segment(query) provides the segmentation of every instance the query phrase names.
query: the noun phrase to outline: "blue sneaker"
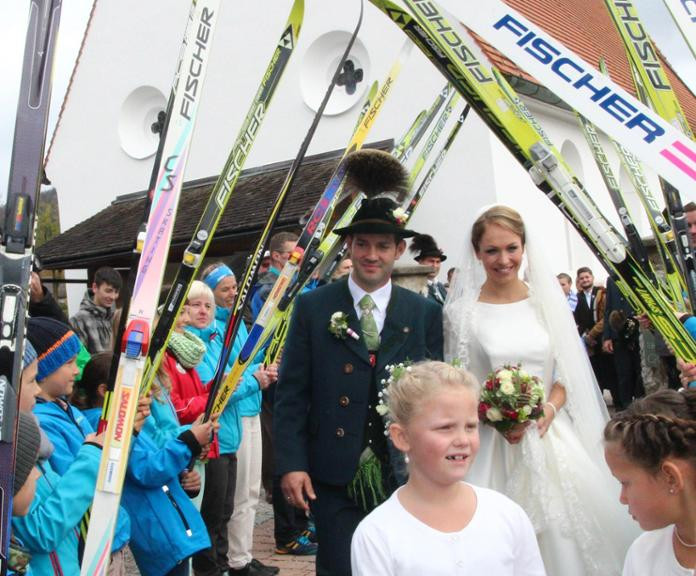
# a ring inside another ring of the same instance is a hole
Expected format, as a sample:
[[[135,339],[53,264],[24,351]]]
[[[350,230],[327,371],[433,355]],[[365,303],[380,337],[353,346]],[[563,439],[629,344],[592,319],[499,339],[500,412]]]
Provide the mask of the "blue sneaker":
[[[316,528],[315,523],[310,519],[308,522],[307,529],[303,531],[301,535],[306,537],[309,541],[313,543],[317,543]]]
[[[318,547],[316,543],[311,542],[304,533],[284,545],[276,546],[275,553],[281,555],[296,555],[301,556],[316,555]]]

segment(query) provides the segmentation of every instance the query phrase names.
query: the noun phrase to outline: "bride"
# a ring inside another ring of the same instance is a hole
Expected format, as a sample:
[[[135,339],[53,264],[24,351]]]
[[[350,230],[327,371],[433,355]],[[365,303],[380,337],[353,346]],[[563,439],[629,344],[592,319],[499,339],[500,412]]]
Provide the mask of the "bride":
[[[481,214],[472,227],[463,258],[445,305],[446,354],[449,360],[458,359],[483,382],[489,372],[504,365],[521,363],[523,369],[543,380],[546,392],[543,418],[514,428],[504,435],[487,426],[482,426],[480,451],[467,477],[472,484],[492,488],[506,494],[521,505],[533,521],[548,576],[619,576],[626,551],[636,533],[632,523],[618,503],[619,486],[604,463],[601,435],[608,416],[565,298],[554,274],[546,269],[544,258],[517,212],[505,206],[493,206]],[[525,255],[528,263],[525,283],[518,277]]]

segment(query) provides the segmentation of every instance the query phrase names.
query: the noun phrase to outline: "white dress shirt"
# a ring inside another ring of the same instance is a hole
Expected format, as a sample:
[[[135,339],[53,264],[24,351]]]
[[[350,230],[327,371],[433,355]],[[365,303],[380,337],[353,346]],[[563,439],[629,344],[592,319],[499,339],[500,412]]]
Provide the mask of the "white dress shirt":
[[[353,299],[353,304],[358,318],[362,317],[362,311],[358,304],[364,295],[369,294],[374,302],[375,306],[372,312],[379,333],[381,334],[385,320],[392,289],[391,279],[382,287],[372,292],[367,292],[355,283],[351,274],[348,279],[348,287]]]

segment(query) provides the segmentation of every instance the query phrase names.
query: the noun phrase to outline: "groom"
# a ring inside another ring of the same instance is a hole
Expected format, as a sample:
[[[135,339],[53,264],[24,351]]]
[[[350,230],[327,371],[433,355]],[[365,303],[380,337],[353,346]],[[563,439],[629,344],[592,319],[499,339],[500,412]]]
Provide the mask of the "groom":
[[[397,483],[382,420],[376,409],[381,382],[389,377],[386,365],[407,361],[442,358],[442,308],[417,294],[393,285],[390,278],[395,262],[405,251],[405,238],[413,235],[398,219],[397,203],[387,197],[372,197],[364,200],[349,226],[335,231],[347,240],[354,267],[348,279],[330,284],[298,297],[290,326],[275,397],[274,440],[276,447],[276,472],[282,476],[281,485],[287,500],[299,508],[313,511],[319,544],[316,569],[318,575],[350,576],[350,546],[352,534],[362,518],[394,490]],[[348,173],[368,196],[397,189],[406,181],[403,168],[385,153],[361,151]],[[346,320],[349,329],[330,329],[332,316],[338,313]],[[391,173],[399,176],[392,182],[380,182],[379,176]],[[386,169],[375,174],[383,162]],[[374,190],[376,181],[381,189]]]

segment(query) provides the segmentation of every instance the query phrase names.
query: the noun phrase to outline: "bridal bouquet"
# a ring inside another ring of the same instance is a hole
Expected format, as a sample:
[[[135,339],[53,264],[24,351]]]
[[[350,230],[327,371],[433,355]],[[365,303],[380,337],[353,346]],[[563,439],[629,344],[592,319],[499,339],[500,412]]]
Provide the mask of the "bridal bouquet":
[[[506,365],[490,373],[483,385],[478,410],[480,420],[502,433],[507,431],[517,424],[540,418],[543,414],[544,389],[540,379],[525,372],[519,364],[515,366]]]

